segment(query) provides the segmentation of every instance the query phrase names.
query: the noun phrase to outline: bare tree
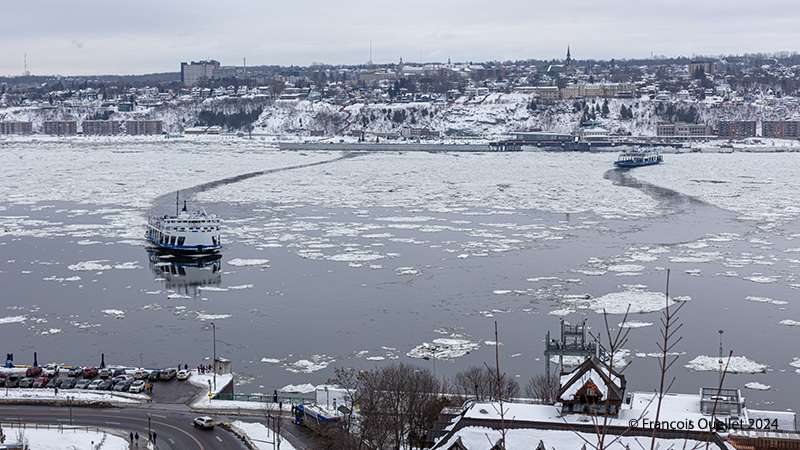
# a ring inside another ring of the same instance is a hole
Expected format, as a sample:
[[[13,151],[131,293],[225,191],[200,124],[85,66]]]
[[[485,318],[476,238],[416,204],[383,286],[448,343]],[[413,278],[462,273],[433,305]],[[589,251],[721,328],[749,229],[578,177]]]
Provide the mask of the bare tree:
[[[551,405],[555,403],[560,386],[560,381],[558,376],[555,372],[551,374],[539,374],[531,378],[527,384],[526,384],[524,392],[526,397],[530,398],[539,403],[544,404]]]

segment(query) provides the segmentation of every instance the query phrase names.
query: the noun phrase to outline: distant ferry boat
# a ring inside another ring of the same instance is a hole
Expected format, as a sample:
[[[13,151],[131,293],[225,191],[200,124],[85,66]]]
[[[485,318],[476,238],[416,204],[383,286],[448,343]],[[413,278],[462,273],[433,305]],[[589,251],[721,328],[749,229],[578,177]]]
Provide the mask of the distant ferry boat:
[[[176,253],[188,255],[201,255],[218,252],[221,247],[220,230],[220,219],[215,215],[209,215],[203,210],[188,212],[185,201],[182,211],[176,211],[176,216],[150,216],[148,223],[148,228],[145,236],[159,248]]]
[[[663,158],[661,150],[653,147],[644,147],[635,149],[622,151],[619,156],[617,161],[613,164],[623,167],[633,167],[657,164],[663,161]]]

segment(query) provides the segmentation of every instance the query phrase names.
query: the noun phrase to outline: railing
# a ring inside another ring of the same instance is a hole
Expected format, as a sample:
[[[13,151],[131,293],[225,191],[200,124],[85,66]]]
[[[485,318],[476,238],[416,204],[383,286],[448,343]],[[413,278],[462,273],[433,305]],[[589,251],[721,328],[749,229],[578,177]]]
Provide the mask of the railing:
[[[0,426],[4,429],[32,429],[36,430],[40,429],[44,429],[48,430],[53,429],[63,432],[71,432],[75,433],[80,432],[92,432],[100,434],[101,433],[106,434],[105,430],[97,427],[87,426],[77,426],[61,424],[51,424],[29,423],[16,423],[9,421],[4,421]]]
[[[241,394],[219,393],[214,396],[212,400],[233,401],[260,402],[265,403],[274,402],[276,398],[272,395],[256,394]],[[291,404],[311,403],[315,402],[315,396],[312,394],[306,396],[300,395],[277,395],[277,402]]]

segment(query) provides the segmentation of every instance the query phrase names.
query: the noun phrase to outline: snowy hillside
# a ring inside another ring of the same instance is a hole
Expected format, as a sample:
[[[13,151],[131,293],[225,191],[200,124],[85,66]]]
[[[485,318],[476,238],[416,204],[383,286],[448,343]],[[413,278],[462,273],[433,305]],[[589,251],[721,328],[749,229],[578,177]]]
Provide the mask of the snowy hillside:
[[[79,123],[89,119],[135,120],[164,120],[164,131],[177,134],[187,128],[202,125],[221,125],[227,131],[252,131],[259,134],[308,136],[313,130],[331,136],[361,129],[369,133],[398,133],[404,128],[425,127],[449,137],[493,138],[533,128],[562,133],[575,131],[582,118],[593,118],[613,133],[653,136],[658,121],[680,121],[688,117],[689,122],[705,123],[715,126],[722,120],[797,120],[800,116],[800,108],[796,105],[769,106],[748,103],[736,105],[724,103],[679,101],[653,101],[646,97],[638,99],[601,99],[565,100],[554,102],[535,102],[530,94],[495,94],[473,98],[462,97],[450,103],[411,103],[375,104],[355,103],[343,106],[321,102],[219,97],[197,102],[174,101],[154,108],[140,108],[134,112],[118,112],[98,107],[63,108],[47,109],[17,107],[0,110],[0,121],[31,121],[35,131],[42,130],[44,120],[75,120]],[[631,110],[632,118],[623,118],[624,109]]]

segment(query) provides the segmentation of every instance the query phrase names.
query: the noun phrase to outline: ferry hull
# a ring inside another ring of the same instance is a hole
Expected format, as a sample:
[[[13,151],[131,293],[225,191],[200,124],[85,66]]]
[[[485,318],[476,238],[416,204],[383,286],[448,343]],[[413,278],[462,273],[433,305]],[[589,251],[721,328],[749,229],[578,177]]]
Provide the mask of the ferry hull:
[[[172,245],[167,243],[159,242],[155,237],[148,233],[144,235],[151,243],[159,249],[172,253],[180,255],[205,255],[218,253],[221,248],[221,245],[205,245],[199,244],[195,246],[186,246]]]

